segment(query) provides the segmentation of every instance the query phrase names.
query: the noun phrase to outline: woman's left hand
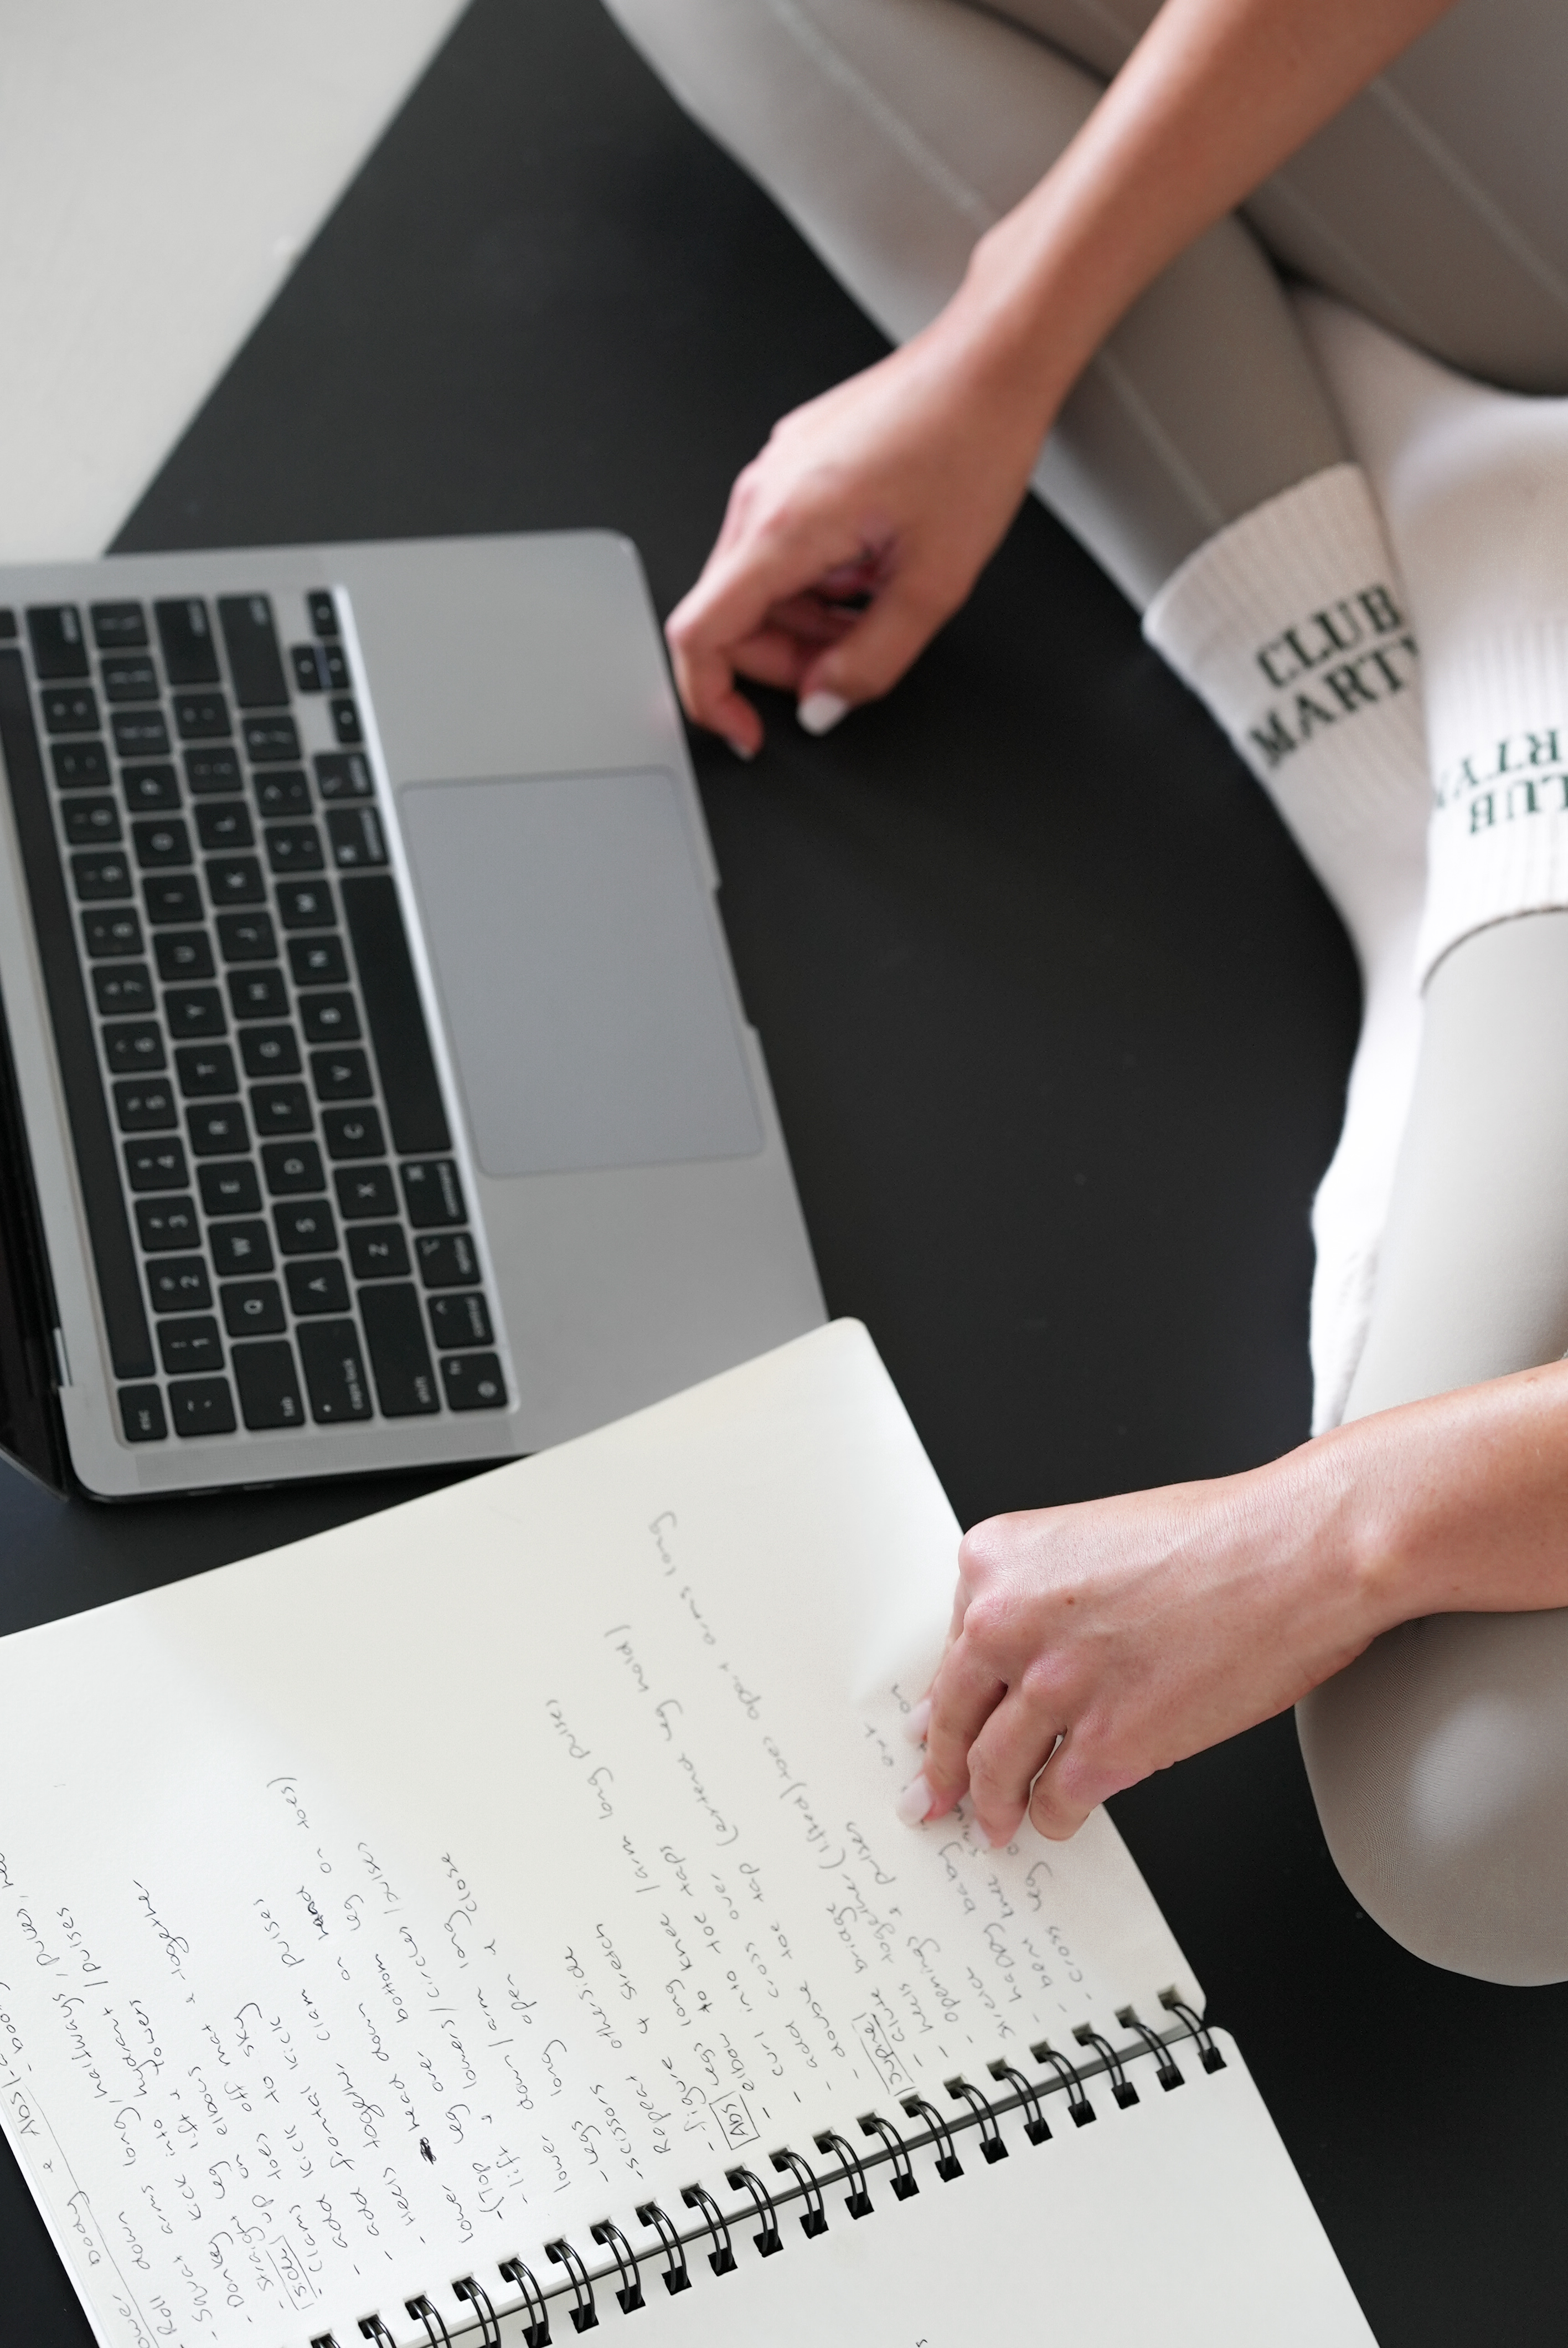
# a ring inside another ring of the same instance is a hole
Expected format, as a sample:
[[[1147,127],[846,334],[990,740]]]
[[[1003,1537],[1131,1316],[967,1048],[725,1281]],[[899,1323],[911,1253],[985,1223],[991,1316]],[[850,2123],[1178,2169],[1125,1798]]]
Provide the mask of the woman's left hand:
[[[966,1536],[948,1643],[932,1686],[924,1768],[899,1808],[911,1820],[947,1814],[968,1791],[979,1826],[995,1845],[1009,1841],[1026,1813],[1043,1836],[1064,1840],[1108,1795],[1281,1711],[1352,1660],[1393,1618],[1353,1532],[1354,1507],[1330,1437],[1267,1468],[1229,1478],[989,1519]]]

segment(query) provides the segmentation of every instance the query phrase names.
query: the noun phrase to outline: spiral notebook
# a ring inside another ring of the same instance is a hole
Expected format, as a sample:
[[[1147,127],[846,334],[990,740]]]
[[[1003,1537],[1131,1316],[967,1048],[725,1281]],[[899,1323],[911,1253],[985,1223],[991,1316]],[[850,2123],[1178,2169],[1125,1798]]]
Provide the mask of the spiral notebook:
[[[1371,2337],[1234,2043],[1204,2021],[1204,1996],[1109,1818],[1098,1814],[1072,1843],[986,1848],[959,1817],[911,1834],[892,1815],[914,1758],[898,1728],[940,1650],[958,1529],[865,1331],[843,1322],[601,1433],[297,1546],[0,1642],[0,2106],[6,2133],[104,2348],[536,2347],[589,2331],[675,2348],[823,2340],[869,2348],[956,2348],[990,2334],[1180,2348],[1348,2348]]]

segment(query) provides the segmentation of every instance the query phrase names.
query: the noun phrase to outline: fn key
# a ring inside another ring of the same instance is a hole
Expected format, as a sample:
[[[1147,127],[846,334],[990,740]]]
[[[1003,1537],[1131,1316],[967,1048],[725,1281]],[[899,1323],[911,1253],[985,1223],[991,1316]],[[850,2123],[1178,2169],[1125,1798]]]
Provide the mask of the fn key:
[[[440,1408],[439,1392],[425,1338],[417,1293],[411,1284],[369,1286],[359,1291],[359,1302],[381,1410],[387,1418],[435,1413]]]

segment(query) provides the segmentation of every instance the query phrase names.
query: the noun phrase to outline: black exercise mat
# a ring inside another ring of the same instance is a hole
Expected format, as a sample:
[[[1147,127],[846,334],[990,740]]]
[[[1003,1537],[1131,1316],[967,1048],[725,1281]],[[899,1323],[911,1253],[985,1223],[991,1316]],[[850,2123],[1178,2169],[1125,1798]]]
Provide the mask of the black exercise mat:
[[[1066,536],[1031,505],[963,613],[893,699],[816,745],[774,704],[767,752],[750,768],[707,742],[696,752],[743,994],[764,1038],[831,1308],[866,1317],[963,1517],[1250,1465],[1306,1436],[1308,1200],[1333,1143],[1358,1009],[1354,966],[1336,922],[1255,785],[1141,640],[1132,613]],[[637,540],[664,608],[699,567],[732,478],[781,410],[876,355],[879,339],[763,198],[683,119],[591,0],[478,0],[124,529],[125,549],[606,523]],[[1554,2152],[1568,2065],[1568,1997],[1494,1990],[1419,1966],[1361,1917],[1326,1858],[1286,1720],[1122,1796],[1113,1808],[1223,2022],[1235,2028],[1384,2348],[1559,2342],[1568,2326]],[[276,1543],[414,1489],[390,1482],[118,1510],[56,1501],[0,1471],[0,1628],[14,1628]],[[10,2160],[0,2163],[0,2292],[17,2339],[64,2344],[87,2333]],[[1032,2258],[1049,2320],[1049,2181]]]

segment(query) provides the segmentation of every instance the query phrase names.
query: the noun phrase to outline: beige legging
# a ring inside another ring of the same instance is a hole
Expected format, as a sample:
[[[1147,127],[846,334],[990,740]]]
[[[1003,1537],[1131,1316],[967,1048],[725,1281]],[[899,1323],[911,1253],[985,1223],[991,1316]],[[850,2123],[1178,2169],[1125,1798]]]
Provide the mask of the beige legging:
[[[1276,263],[1328,288],[1434,355],[1513,390],[1568,391],[1568,183],[1556,118],[1568,76],[1568,10],[1560,0],[1466,0],[1262,188],[1245,213],[1213,229],[1144,295],[1091,364],[1043,450],[1035,488],[1139,606],[1214,530],[1345,454],[1340,431],[1298,333]],[[1022,196],[1061,149],[1155,10],[1152,0],[605,0],[611,12],[697,118],[763,182],[876,322],[901,340],[934,315],[957,286],[976,236]],[[1330,1849],[1362,1905],[1409,1948],[1450,1968],[1517,1983],[1568,1978],[1568,1612],[1440,1618],[1391,1634],[1299,1709],[1302,1746]],[[1568,1065],[1553,1012],[1568,995],[1568,914],[1538,914],[1485,931],[1450,952],[1429,985],[1422,1064],[1384,1246],[1377,1307],[1349,1406],[1352,1416],[1559,1356],[1568,1345]]]

